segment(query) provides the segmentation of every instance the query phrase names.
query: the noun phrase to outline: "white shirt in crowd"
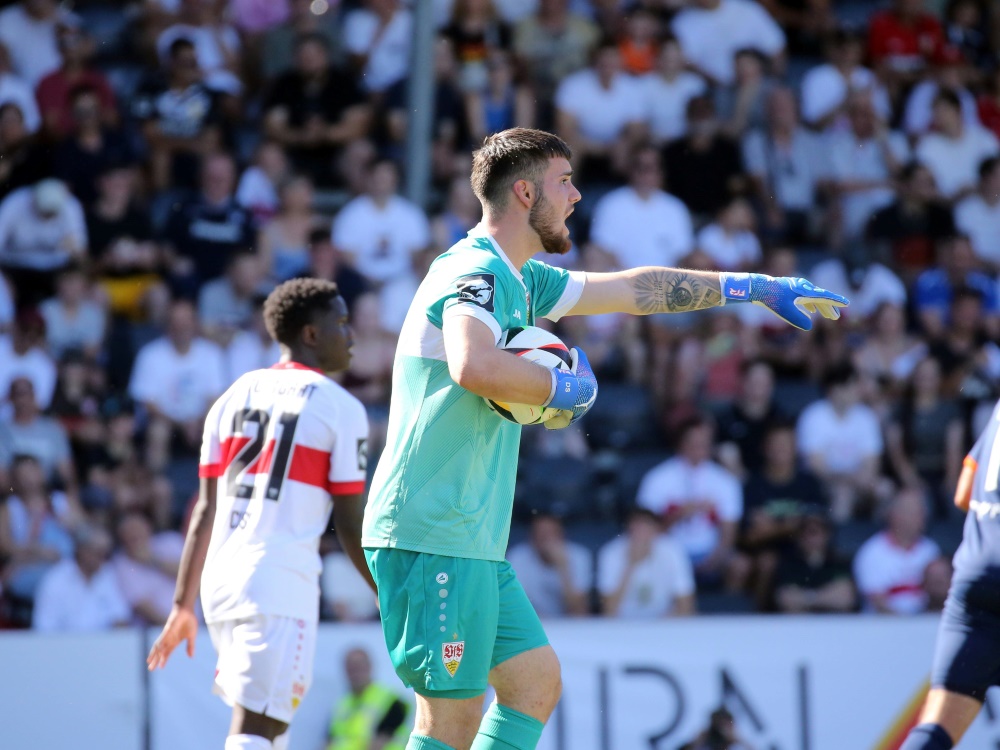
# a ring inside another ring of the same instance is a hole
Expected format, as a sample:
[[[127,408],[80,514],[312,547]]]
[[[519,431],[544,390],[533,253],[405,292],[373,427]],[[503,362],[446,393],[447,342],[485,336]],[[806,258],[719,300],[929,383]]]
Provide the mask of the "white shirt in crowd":
[[[612,144],[629,124],[642,121],[646,117],[647,103],[643,85],[633,77],[625,74],[616,75],[608,89],[603,87],[596,72],[588,68],[568,75],[560,83],[556,90],[554,100],[557,109],[573,116],[581,135],[585,138],[603,144]]]
[[[939,133],[933,132],[924,135],[917,146],[915,154],[918,161],[925,165],[934,176],[938,190],[944,198],[951,198],[964,189],[975,185],[978,180],[978,170],[981,162],[988,157],[997,155],[1000,150],[1000,145],[993,133],[978,125],[964,128],[963,135],[957,139],[951,139]]]
[[[362,84],[368,91],[381,92],[406,77],[410,63],[410,50],[413,20],[409,10],[396,10],[386,29],[380,29],[380,21],[374,13],[366,9],[358,9],[348,13],[345,18],[342,37],[349,54],[368,57],[362,75]]]
[[[56,27],[59,20],[59,13],[49,19],[39,20],[31,17],[24,9],[22,3],[16,3],[0,11],[0,41],[8,50],[14,71],[33,89],[45,76],[58,68],[61,63],[61,56],[58,50],[56,36]]]
[[[11,383],[18,378],[25,378],[33,384],[36,402],[41,409],[47,409],[51,402],[54,393],[57,377],[57,368],[48,354],[40,347],[33,347],[20,356],[15,352],[9,336],[0,335],[0,403],[7,400]]]
[[[746,135],[743,141],[743,154],[747,172],[762,180],[768,190],[772,191],[778,205],[785,209],[803,211],[808,211],[814,207],[817,183],[825,177],[828,170],[820,138],[800,126],[795,131],[787,148],[778,148],[768,133],[760,129],[753,130]]]
[[[526,541],[509,549],[507,557],[537,614],[541,617],[555,617],[567,614],[560,575],[557,569],[544,563],[533,546]],[[577,543],[565,541],[565,547],[570,577],[576,591],[583,593],[589,592],[593,585],[593,557],[589,549]]]
[[[883,443],[880,425],[876,414],[870,407],[859,403],[852,406],[842,417],[837,414],[828,400],[822,399],[811,404],[802,412],[797,425],[797,447],[802,456],[821,455],[830,471],[837,474],[847,475],[860,470],[865,459],[882,455]]]
[[[243,84],[240,78],[226,67],[227,54],[238,54],[241,46],[239,34],[234,27],[228,25],[214,26],[196,26],[184,24],[175,24],[164,30],[157,39],[157,54],[162,61],[168,59],[170,46],[178,39],[187,39],[192,43],[200,67],[204,74],[204,85],[211,90],[238,95],[243,91]]]
[[[361,274],[371,281],[383,283],[399,278],[414,275],[413,264],[414,255],[428,246],[431,240],[430,226],[425,214],[417,205],[398,195],[390,196],[384,208],[380,208],[369,195],[361,195],[347,203],[332,222],[332,241],[340,249],[354,255],[356,268]]]
[[[36,132],[41,124],[41,120],[35,97],[32,89],[22,78],[12,73],[0,73],[0,106],[9,103],[15,104],[22,114],[26,130],[30,133]]]
[[[355,567],[346,554],[342,552],[335,552],[325,556],[322,561],[321,588],[324,600],[329,604],[338,604],[347,612],[350,620],[357,621],[374,619],[378,617],[378,608],[375,595],[365,580]]]
[[[853,565],[855,580],[862,597],[885,596],[890,609],[897,614],[914,614],[924,611],[928,599],[922,588],[924,573],[929,564],[942,555],[937,543],[924,536],[908,549],[901,546],[886,532],[881,532],[867,540],[857,552]],[[874,610],[867,604],[866,611]]]
[[[649,73],[640,79],[644,92],[646,109],[645,116],[653,139],[658,142],[665,142],[682,136],[687,132],[686,111],[689,100],[707,92],[707,85],[703,77],[686,71],[681,73],[672,81],[665,80],[659,73]]]
[[[36,596],[32,624],[33,629],[43,632],[90,632],[108,629],[119,623],[126,623],[131,616],[131,611],[119,587],[116,575],[110,564],[105,563],[89,581],[83,575],[75,560],[68,559],[58,563],[43,578]]]
[[[226,374],[223,352],[216,344],[205,339],[195,338],[186,354],[180,354],[168,338],[162,337],[143,346],[138,353],[129,385],[129,395],[137,401],[152,404],[172,420],[183,421],[201,418],[207,411],[210,404],[226,387]]]
[[[362,494],[366,482],[368,423],[364,405],[339,385],[316,370],[291,362],[247,374],[236,382],[215,402],[206,418],[198,475],[219,478],[216,516],[201,583],[201,599],[207,623],[211,623],[263,614],[317,621],[322,563],[319,553],[319,539],[326,530],[336,496]],[[267,466],[260,467],[267,445],[273,446]],[[242,461],[239,467],[230,467],[238,455]]]
[[[623,186],[604,195],[595,205],[591,229],[590,239],[615,257],[620,268],[628,268],[647,265],[673,266],[692,249],[694,239],[690,213],[682,201],[664,191],[656,191],[645,201],[631,186]]]
[[[268,368],[278,363],[281,354],[279,345],[269,337],[264,339],[255,331],[238,331],[224,351],[226,372],[226,386],[230,385],[243,375],[254,370]]]
[[[885,266],[875,263],[857,272],[863,274],[861,282],[857,287],[852,284],[843,261],[835,257],[819,262],[810,272],[810,280],[820,288],[845,290],[851,301],[851,314],[866,317],[874,313],[879,305],[886,302],[899,306],[905,306],[907,301],[907,290],[905,285],[895,273]],[[744,305],[740,308],[749,308],[757,306]]]
[[[661,536],[653,542],[650,556],[638,563],[634,568],[621,600],[616,616],[624,618],[655,618],[669,615],[677,598],[692,595],[696,589],[691,562],[682,547],[668,536]],[[624,576],[628,565],[629,551],[629,539],[623,535],[612,540],[601,548],[598,555],[598,590],[602,596],[609,596],[617,590]]]
[[[940,90],[939,84],[933,80],[926,80],[917,84],[912,90],[906,103],[903,120],[903,126],[907,134],[914,136],[922,135],[930,130],[932,126],[934,100]],[[963,88],[954,92],[958,95],[962,113],[962,118],[966,128],[978,126],[980,123],[975,99],[967,89]]]
[[[85,249],[87,245],[87,233],[84,213],[80,202],[67,191],[60,209],[50,217],[39,216],[34,209],[34,188],[25,186],[14,191],[0,202],[0,260],[11,266],[45,271],[59,268],[71,258],[71,252],[67,248],[68,241],[76,248]]]
[[[713,461],[705,461],[695,466],[679,456],[667,460],[652,469],[643,477],[637,493],[637,504],[663,516],[672,506],[682,506],[691,501],[710,501],[714,506],[711,512],[701,512],[671,526],[668,535],[680,545],[694,561],[699,561],[713,552],[719,541],[719,522],[739,522],[743,511],[743,492],[740,482],[732,473]]]
[[[973,193],[963,200],[956,207],[954,213],[955,223],[959,230],[968,236],[974,251],[978,258],[992,264],[1000,264],[1000,201],[990,204],[978,193]]]
[[[728,234],[719,224],[712,223],[706,226],[698,233],[696,243],[698,248],[710,256],[719,270],[741,270],[760,261],[762,256],[759,240],[752,231],[743,230]]]
[[[687,60],[722,85],[731,85],[735,79],[734,56],[737,51],[746,48],[755,49],[770,57],[781,53],[785,47],[785,34],[773,19],[759,4],[750,0],[721,0],[719,6],[713,10],[689,7],[679,13],[673,21],[672,28],[680,43]]]
[[[235,195],[238,204],[258,216],[270,217],[279,209],[280,199],[276,188],[272,181],[259,166],[250,166],[243,173],[240,178]]]
[[[871,93],[871,99],[877,113],[884,119],[891,117],[891,106],[887,93],[879,84],[875,74],[865,67],[856,66],[846,78],[833,64],[826,63],[817,66],[808,71],[802,80],[801,91],[801,107],[802,119],[809,124],[814,124],[828,116],[843,105],[850,91],[868,89]]]
[[[843,228],[848,237],[855,238],[863,233],[868,220],[875,211],[893,202],[895,193],[890,182],[892,174],[880,143],[874,138],[859,140],[851,130],[827,133],[823,139],[823,148],[826,152],[830,178],[837,183],[860,181],[885,181],[885,186],[842,193],[840,198]],[[909,145],[903,133],[892,131],[886,134],[887,148],[898,164],[905,164],[911,155]]]

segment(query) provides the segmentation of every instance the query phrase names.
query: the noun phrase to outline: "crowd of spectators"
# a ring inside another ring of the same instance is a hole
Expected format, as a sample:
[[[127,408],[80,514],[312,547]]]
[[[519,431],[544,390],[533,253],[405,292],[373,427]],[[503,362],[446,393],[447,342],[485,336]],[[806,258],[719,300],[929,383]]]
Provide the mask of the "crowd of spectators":
[[[203,418],[210,403],[240,374],[275,362],[279,353],[262,326],[261,302],[276,282],[306,274],[336,280],[350,306],[356,334],[355,357],[342,382],[370,408],[374,455],[384,439],[393,349],[407,306],[427,265],[480,220],[468,180],[471,151],[484,135],[515,125],[552,129],[571,143],[582,200],[571,219],[575,248],[552,263],[599,272],[649,264],[801,275],[852,298],[843,318],[802,334],[752,305],[681,316],[566,318],[555,332],[587,351],[602,383],[602,398],[581,425],[557,432],[525,428],[510,559],[543,616],[655,617],[708,611],[915,612],[942,607],[961,523],[949,500],[965,453],[1000,393],[1000,17],[993,3],[974,0],[435,0],[434,82],[430,191],[416,200],[405,197],[413,12],[406,0],[76,0],[0,0],[0,491],[0,623],[51,631],[164,621],[192,493]],[[323,614],[335,620],[371,620],[376,606],[331,537],[324,540]]]

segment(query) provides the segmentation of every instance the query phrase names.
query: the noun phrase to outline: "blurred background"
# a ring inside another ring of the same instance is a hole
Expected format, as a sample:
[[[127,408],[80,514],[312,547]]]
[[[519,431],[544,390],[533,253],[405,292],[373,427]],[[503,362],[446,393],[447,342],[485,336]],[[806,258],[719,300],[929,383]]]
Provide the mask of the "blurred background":
[[[572,217],[573,252],[546,260],[575,269],[601,271],[651,264],[803,276],[852,300],[842,320],[799,333],[758,307],[740,306],[681,316],[566,318],[553,330],[587,352],[601,382],[601,398],[583,423],[561,432],[525,428],[509,557],[563,657],[567,694],[543,741],[546,748],[895,748],[915,715],[963,521],[950,502],[961,463],[1000,393],[1000,8],[983,0],[147,0],[0,1],[0,675],[0,748],[221,748],[227,709],[210,692],[213,649],[204,637],[194,663],[178,657],[162,675],[146,678],[140,657],[169,610],[186,521],[194,498],[202,421],[211,402],[240,374],[278,360],[261,320],[261,302],[276,283],[303,274],[336,280],[350,306],[357,344],[343,384],[367,405],[372,424],[372,470],[384,439],[394,343],[414,290],[429,263],[477,223],[481,215],[468,181],[472,149],[486,135],[515,125],[551,129],[571,143],[581,201]],[[374,603],[331,535],[323,540],[322,618],[316,685],[293,732],[293,748],[327,747],[334,708],[351,688],[344,660],[351,646],[364,645],[374,676],[398,690],[382,652]],[[990,708],[966,741],[982,747],[1000,737]]]

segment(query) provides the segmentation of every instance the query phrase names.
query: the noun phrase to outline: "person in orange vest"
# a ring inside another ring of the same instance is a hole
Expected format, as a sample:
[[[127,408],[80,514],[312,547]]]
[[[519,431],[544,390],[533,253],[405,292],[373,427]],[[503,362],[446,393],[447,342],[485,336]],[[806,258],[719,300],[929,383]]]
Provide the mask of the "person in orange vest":
[[[345,656],[345,670],[351,691],[337,702],[331,718],[327,750],[404,750],[412,724],[411,707],[402,697],[393,690],[373,680],[370,657],[366,651],[360,648],[352,648]]]

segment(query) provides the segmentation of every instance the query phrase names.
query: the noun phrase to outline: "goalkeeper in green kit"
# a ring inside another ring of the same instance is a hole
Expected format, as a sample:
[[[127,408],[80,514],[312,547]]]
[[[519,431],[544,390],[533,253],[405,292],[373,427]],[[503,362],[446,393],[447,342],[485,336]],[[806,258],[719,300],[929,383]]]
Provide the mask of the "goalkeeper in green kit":
[[[836,319],[847,300],[800,279],[647,267],[612,273],[566,272],[531,258],[540,251],[561,255],[571,248],[566,222],[581,194],[572,183],[571,152],[561,139],[544,131],[515,128],[488,137],[474,155],[471,184],[483,207],[483,222],[432,264],[409,309],[395,355],[387,444],[377,467],[365,515],[362,542],[378,591],[384,637],[398,676],[416,692],[417,711],[408,750],[533,750],[561,692],[560,667],[538,618],[504,556],[508,540],[521,427],[492,413],[482,398],[561,409],[544,427],[558,430],[583,416],[596,400],[598,385],[584,353],[573,348],[573,370],[551,370],[495,348],[503,331],[565,316],[620,312],[643,314],[692,311],[738,302],[760,303],[797,328],[811,329],[810,312]],[[494,686],[497,701],[482,715],[487,684]]]

